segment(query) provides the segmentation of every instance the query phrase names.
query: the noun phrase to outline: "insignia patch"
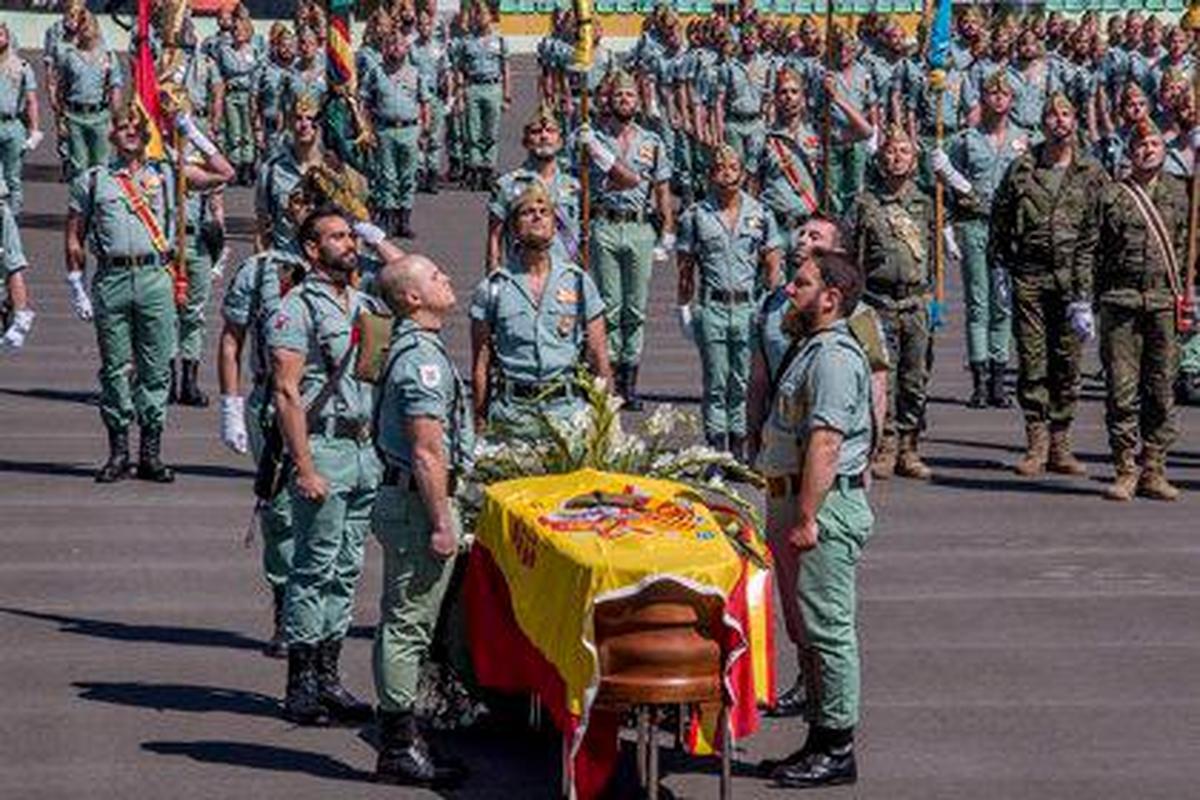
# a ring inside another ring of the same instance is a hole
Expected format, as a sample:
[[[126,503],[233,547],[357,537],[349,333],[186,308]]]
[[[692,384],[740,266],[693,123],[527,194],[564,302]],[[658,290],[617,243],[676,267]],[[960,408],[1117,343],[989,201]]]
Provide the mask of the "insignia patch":
[[[419,377],[421,384],[427,388],[435,388],[439,385],[441,375],[439,366],[436,364],[426,364],[419,367]]]
[[[649,163],[654,160],[655,151],[655,147],[653,143],[645,143],[639,149],[639,159],[644,162]]]
[[[571,333],[575,326],[577,316],[573,314],[568,314],[559,316],[557,327],[559,335],[565,337]]]
[[[556,299],[559,303],[566,304],[576,303],[578,300],[578,295],[576,291],[569,288],[563,287],[558,290],[556,294]]]
[[[280,310],[276,315],[273,323],[275,330],[281,330],[287,325],[290,320],[287,314]]]
[[[1028,148],[1028,143],[1026,139],[1023,138],[1013,141],[1011,146],[1013,151],[1019,155],[1025,153]]]

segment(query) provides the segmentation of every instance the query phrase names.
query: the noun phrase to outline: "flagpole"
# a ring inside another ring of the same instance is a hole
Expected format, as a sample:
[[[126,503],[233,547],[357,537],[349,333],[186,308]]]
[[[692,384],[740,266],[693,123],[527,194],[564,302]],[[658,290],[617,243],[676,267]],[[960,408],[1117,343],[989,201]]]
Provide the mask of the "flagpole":
[[[941,150],[944,138],[944,114],[943,101],[945,89],[946,68],[949,56],[951,31],[951,9],[950,0],[927,0],[922,16],[926,21],[926,48],[929,73],[929,86],[932,91],[935,111],[935,149]],[[943,312],[945,293],[945,245],[943,237],[943,229],[945,225],[945,207],[944,184],[941,176],[934,174],[934,217],[935,229],[932,236],[932,246],[934,261],[934,300],[931,310],[930,328],[935,330],[943,324]],[[936,11],[931,16],[930,11],[936,7]]]
[[[176,242],[175,262],[173,280],[175,305],[179,307],[186,305],[188,289],[187,264],[187,241],[186,226],[187,218],[186,195],[187,190],[185,146],[186,142],[178,127],[173,126],[173,140],[176,157],[175,212]]]
[[[577,22],[577,39],[574,66],[577,72],[580,88],[580,102],[579,106],[581,127],[590,124],[590,97],[588,78],[593,56],[593,27],[591,0],[575,0],[574,5]],[[590,264],[590,221],[591,217],[590,184],[591,180],[588,147],[580,141],[578,158],[581,196],[580,201],[580,230],[578,260],[583,270],[588,271]]]
[[[832,141],[832,99],[823,93],[822,146],[822,211],[828,215],[832,214],[832,165],[831,161]],[[826,5],[825,16],[825,67],[827,72],[832,72],[834,65],[832,34],[833,30],[833,12],[834,0],[825,0]]]
[[[1190,178],[1189,208],[1187,250],[1187,259],[1185,267],[1185,283],[1183,289],[1184,295],[1191,303],[1194,290],[1196,263],[1198,246],[1198,232],[1200,232],[1200,170],[1196,162],[1196,151],[1192,149],[1193,163]],[[1193,36],[1200,27],[1200,0],[1190,0],[1189,7],[1181,22],[1181,26]],[[1193,67],[1193,91],[1192,128],[1196,127],[1200,118],[1200,69]],[[1195,53],[1195,57],[1200,58],[1200,53]]]

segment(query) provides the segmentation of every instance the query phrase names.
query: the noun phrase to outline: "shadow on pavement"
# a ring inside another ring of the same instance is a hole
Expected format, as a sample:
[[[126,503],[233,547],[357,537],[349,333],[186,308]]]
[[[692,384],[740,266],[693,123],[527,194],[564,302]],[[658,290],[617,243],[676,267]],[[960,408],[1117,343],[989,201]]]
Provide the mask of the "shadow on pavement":
[[[159,755],[188,757],[198,762],[304,774],[316,777],[348,781],[366,781],[369,775],[327,755],[289,748],[254,743],[212,740],[190,741],[154,741],[141,743],[142,749]]]
[[[93,479],[98,466],[71,464],[65,464],[57,462],[23,461],[0,459],[0,473],[24,473],[28,474]],[[229,478],[254,479],[255,473],[247,469],[218,465],[188,464],[174,464],[167,458],[168,464],[178,475],[211,478]]]
[[[47,613],[9,607],[0,607],[0,612],[22,618],[59,624],[61,632],[119,641],[141,642],[208,647],[218,647],[249,650],[259,650],[265,645],[263,641],[236,632],[206,628],[191,628],[174,625],[155,625],[133,624]]]
[[[96,391],[65,390],[39,387],[28,389],[20,389],[0,388],[0,394],[39,400],[46,400],[75,403],[92,406],[98,405],[99,395]]]
[[[939,475],[935,473],[931,481],[933,485],[955,489],[993,492],[998,491],[1034,494],[1097,497],[1102,492],[1098,489],[1064,483],[1050,483],[1033,480],[1008,480]]]
[[[217,687],[176,684],[152,684],[136,682],[74,682],[73,686],[80,691],[80,699],[117,705],[146,708],[162,711],[166,710],[203,713],[220,712],[274,718],[279,717],[279,704],[276,698],[254,692]]]

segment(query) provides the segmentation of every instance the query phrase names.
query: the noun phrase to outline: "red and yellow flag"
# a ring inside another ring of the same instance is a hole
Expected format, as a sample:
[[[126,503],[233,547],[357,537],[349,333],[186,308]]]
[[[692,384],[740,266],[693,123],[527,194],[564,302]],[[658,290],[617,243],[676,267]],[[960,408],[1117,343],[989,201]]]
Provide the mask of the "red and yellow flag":
[[[162,119],[159,98],[159,87],[154,59],[150,45],[150,22],[151,0],[138,0],[137,9],[136,48],[133,60],[133,78],[135,93],[135,102],[148,121],[150,132],[150,139],[146,153],[149,158],[161,158],[165,155],[162,134]]]

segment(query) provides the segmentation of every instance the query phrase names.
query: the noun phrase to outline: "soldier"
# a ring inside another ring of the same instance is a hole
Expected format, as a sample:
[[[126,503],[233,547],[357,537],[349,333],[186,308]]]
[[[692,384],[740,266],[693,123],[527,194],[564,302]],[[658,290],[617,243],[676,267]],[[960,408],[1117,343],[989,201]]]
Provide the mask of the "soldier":
[[[773,77],[766,58],[759,51],[759,32],[753,27],[743,30],[737,56],[725,59],[718,70],[716,107],[719,140],[732,146],[737,153],[754,190],[766,135],[765,117],[769,113],[773,88]]]
[[[507,54],[507,45],[503,37],[494,33],[491,13],[485,6],[476,6],[471,16],[471,34],[460,41],[452,56],[465,85],[466,143],[467,186],[479,190],[490,188],[497,162],[501,114],[511,106],[510,71]]]
[[[968,403],[969,408],[1008,407],[1012,404],[1004,386],[1004,372],[1008,361],[1011,332],[1011,312],[1007,274],[988,262],[988,221],[995,192],[1013,160],[1029,148],[1028,132],[1010,123],[1009,114],[1013,101],[1013,93],[1005,72],[995,72],[983,83],[982,116],[979,124],[962,132],[950,141],[948,157],[938,151],[932,156],[938,172],[952,189],[958,187],[951,196],[956,203],[954,229],[961,258],[962,277],[966,306],[967,353],[973,381],[973,391]]]
[[[1174,403],[1174,386],[1178,347],[1176,328],[1176,302],[1193,296],[1178,255],[1187,251],[1188,196],[1185,182],[1162,171],[1165,149],[1161,133],[1146,119],[1134,130],[1130,145],[1131,172],[1126,179],[1104,186],[1095,218],[1087,220],[1098,228],[1098,246],[1094,251],[1094,294],[1099,306],[1102,362],[1106,365],[1107,402],[1106,421],[1116,474],[1104,497],[1127,502],[1136,493],[1159,500],[1176,500],[1180,491],[1165,478],[1166,452],[1177,436]],[[1140,470],[1137,449],[1141,443]],[[1093,254],[1079,253],[1085,260]]]
[[[30,304],[28,287],[24,276],[29,263],[25,256],[16,219],[7,202],[7,185],[0,181],[0,267],[3,271],[5,282],[5,300],[0,309],[0,319],[5,320],[6,329],[0,339],[0,351],[20,349],[31,330],[36,315]]]
[[[116,109],[111,135],[116,158],[109,164],[91,168],[77,177],[70,188],[66,229],[67,278],[74,310],[80,319],[89,320],[94,316],[101,359],[101,416],[109,435],[109,458],[96,474],[96,482],[111,483],[125,478],[129,470],[128,427],[136,419],[140,428],[139,478],[156,482],[172,482],[175,474],[160,460],[161,436],[165,422],[170,360],[176,349],[176,323],[172,278],[166,266],[173,252],[175,174],[167,162],[146,161],[145,149],[149,139],[149,124],[133,103]],[[186,164],[185,175],[188,184],[200,189],[215,186],[231,177],[229,164],[189,118],[182,114],[175,121],[189,142],[204,158],[204,164]],[[95,311],[83,283],[87,244],[98,261],[92,287],[96,298]],[[136,368],[137,382],[131,380],[130,363]]]
[[[277,21],[272,25],[269,38],[270,42],[269,58],[260,65],[254,76],[253,100],[256,147],[266,161],[279,145],[279,139],[284,127],[283,90],[295,56],[295,37],[285,24]]]
[[[428,129],[429,105],[434,93],[433,87],[409,58],[409,43],[403,35],[393,34],[384,44],[384,62],[366,76],[360,89],[363,106],[369,111],[378,141],[376,149],[371,191],[373,203],[386,229],[403,238],[412,238],[411,216],[416,187],[420,136]]]
[[[510,261],[515,255],[511,229],[506,224],[510,216],[512,203],[533,183],[538,183],[547,191],[555,207],[555,237],[551,249],[551,257],[571,263],[577,263],[580,244],[580,185],[577,179],[559,165],[559,155],[562,149],[562,138],[557,119],[550,108],[542,105],[526,123],[522,143],[528,154],[524,164],[500,177],[494,184],[488,206],[488,237],[486,249],[486,264],[488,272],[494,271]],[[603,148],[598,142],[593,147]]]
[[[769,291],[779,284],[781,240],[772,214],[740,186],[743,178],[742,161],[734,147],[724,144],[714,153],[710,175],[710,196],[687,209],[681,216],[677,252],[679,275],[677,297],[680,320],[686,336],[696,341],[700,350],[703,379],[702,414],[706,441],[715,449],[731,452],[738,460],[746,460],[746,404],[750,367],[754,301],[763,287]],[[698,301],[693,322],[691,307],[694,296]]]
[[[594,375],[610,382],[611,376],[605,342],[604,306],[592,278],[575,265],[555,258],[551,255],[555,232],[555,209],[551,198],[540,182],[534,182],[511,204],[508,222],[516,242],[516,256],[477,285],[471,304],[472,393],[476,431],[482,431],[488,422],[509,436],[536,432],[536,421],[541,411],[562,419],[568,419],[583,403],[573,382],[577,371],[585,360]]]
[[[313,165],[322,163],[320,132],[317,121],[319,107],[309,98],[301,98],[292,106],[286,107],[287,125],[291,135],[289,145],[282,148],[264,164],[258,179],[255,196],[256,229],[255,250],[260,251],[272,248],[300,253],[295,237],[296,226],[285,213],[288,198],[302,179],[305,171]]]
[[[218,48],[215,61],[221,77],[223,91],[222,130],[226,152],[237,173],[238,182],[245,186],[254,182],[255,159],[255,139],[253,131],[252,99],[255,73],[258,67],[256,52],[252,42],[253,28],[248,19],[241,19],[234,27],[232,41]]]
[[[96,17],[84,12],[77,36],[77,46],[62,50],[62,61],[56,72],[59,96],[65,110],[60,118],[65,129],[61,132],[67,140],[67,175],[70,180],[89,167],[106,164],[109,154],[107,135],[111,125],[111,110],[119,106],[123,81],[121,69],[115,57],[104,47]]]
[[[587,147],[593,136],[609,155],[607,159],[593,149],[591,190],[594,213],[590,234],[590,263],[604,302],[610,359],[615,363],[616,387],[630,411],[640,408],[636,387],[643,342],[651,266],[666,263],[675,245],[675,228],[669,184],[671,164],[661,140],[634,121],[638,110],[638,87],[630,74],[618,71],[611,84],[611,123],[591,133],[580,134]],[[655,230],[650,220],[651,211],[656,214],[662,230],[656,246]],[[630,186],[630,176],[636,176],[637,182]]]
[[[432,194],[438,193],[441,170],[442,153],[446,132],[447,103],[454,94],[453,75],[445,42],[435,36],[434,27],[434,15],[426,9],[420,13],[417,23],[418,34],[410,51],[410,57],[425,82],[432,89],[428,104],[428,123],[421,137],[421,153],[419,166],[420,186],[423,191]]]
[[[918,184],[928,191],[933,187],[933,175],[929,157],[935,146],[938,120],[940,114],[944,139],[949,140],[962,128],[967,90],[967,67],[957,67],[957,61],[951,61],[944,73],[940,90],[934,86],[931,72],[920,58],[914,58],[903,71],[902,90],[908,134],[920,145],[918,156],[919,171]]]
[[[1014,123],[1025,130],[1036,130],[1040,123],[1043,106],[1049,94],[1065,90],[1061,77],[1044,56],[1043,43],[1034,31],[1027,29],[1020,33],[1017,39],[1015,63],[1007,71],[1014,97],[1010,114]],[[990,76],[983,76],[984,83]]]
[[[1094,213],[1095,201],[1107,179],[1101,166],[1077,148],[1077,121],[1074,108],[1063,93],[1049,97],[1042,117],[1044,141],[1014,160],[993,198],[987,261],[1011,276],[1014,329],[1018,358],[1018,401],[1025,415],[1028,449],[1015,468],[1018,475],[1035,476],[1046,470],[1072,475],[1083,475],[1087,471],[1071,452],[1070,427],[1074,417],[1079,385],[1080,344],[1072,330],[1086,336],[1093,330],[1090,263],[1096,242],[1089,216]]]
[[[22,174],[25,155],[38,147],[45,136],[41,132],[36,80],[29,63],[21,58],[12,45],[9,28],[6,23],[0,23],[0,174],[7,185],[7,202],[14,216],[19,216],[22,208],[23,190]]]
[[[305,280],[283,298],[269,333],[275,401],[283,438],[295,469],[289,484],[295,550],[284,601],[285,636],[288,649],[288,678],[283,717],[302,726],[363,722],[371,718],[371,706],[356,699],[341,683],[339,665],[342,642],[350,626],[355,590],[363,566],[365,536],[381,470],[370,437],[372,398],[370,386],[356,378],[350,364],[358,349],[351,329],[360,311],[380,312],[378,303],[349,284],[358,262],[353,230],[341,211],[325,205],[309,213],[297,234],[308,269]]]
[[[65,125],[62,90],[59,81],[61,66],[65,57],[66,50],[74,44],[86,10],[84,0],[66,0],[63,6],[63,15],[47,28],[44,35],[42,59],[45,73],[45,80],[52,121],[59,134],[56,138],[56,147],[65,179],[68,162],[67,140],[64,135]]]
[[[373,666],[379,705],[380,746],[374,781],[405,785],[444,785],[463,777],[463,771],[433,755],[423,737],[414,710],[422,661],[426,659],[453,570],[461,532],[455,499],[456,486],[469,469],[475,440],[466,389],[442,341],[440,332],[457,301],[448,276],[426,257],[413,255],[387,265],[379,275],[378,288],[397,318],[380,386],[374,422],[374,439],[384,465],[384,474],[372,514],[372,529],[383,551],[384,571],[380,623],[376,630]]]
[[[281,99],[283,108],[291,108],[300,97],[307,98],[317,109],[321,108],[327,91],[326,78],[326,65],[318,32],[305,26],[298,29],[297,38],[297,57],[283,84]]]
[[[832,140],[830,159],[831,186],[827,190],[835,212],[849,211],[864,184],[866,167],[869,156],[866,140],[852,115],[844,111],[848,105],[875,127],[879,121],[877,88],[872,79],[870,70],[858,60],[859,46],[854,34],[845,28],[835,27],[830,44],[834,51],[836,60],[836,70],[822,76],[810,89],[810,103],[831,114]],[[846,102],[840,104],[834,101],[835,96],[844,97]]]
[[[871,534],[873,518],[864,487],[872,442],[871,391],[867,357],[847,327],[846,319],[861,294],[862,280],[858,267],[842,254],[824,254],[805,262],[788,288],[804,344],[783,375],[771,407],[760,464],[767,478],[768,530],[773,541],[787,541],[799,559],[797,589],[803,624],[801,671],[807,683],[809,732],[804,747],[783,758],[760,764],[760,770],[773,777],[778,785],[800,788],[855,783],[857,773],[853,742],[859,717],[860,679],[855,607],[856,564]]]

